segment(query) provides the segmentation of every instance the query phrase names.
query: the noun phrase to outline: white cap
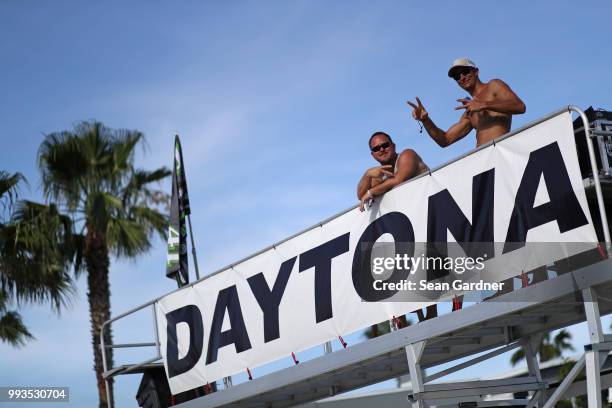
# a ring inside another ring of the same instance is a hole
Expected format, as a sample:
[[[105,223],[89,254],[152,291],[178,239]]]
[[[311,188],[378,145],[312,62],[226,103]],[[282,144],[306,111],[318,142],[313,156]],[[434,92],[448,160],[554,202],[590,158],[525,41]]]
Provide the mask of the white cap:
[[[455,60],[454,61],[451,67],[448,72],[448,76],[451,77],[455,68],[462,67],[470,67],[476,69],[477,69],[477,67],[475,63],[469,59],[464,57],[465,58],[459,58]]]

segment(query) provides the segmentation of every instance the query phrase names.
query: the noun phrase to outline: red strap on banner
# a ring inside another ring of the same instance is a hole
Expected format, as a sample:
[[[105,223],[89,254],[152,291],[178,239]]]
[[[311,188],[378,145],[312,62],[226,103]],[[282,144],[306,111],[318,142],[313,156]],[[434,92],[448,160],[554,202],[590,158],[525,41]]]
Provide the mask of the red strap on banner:
[[[454,299],[453,297],[452,311],[454,311],[462,309],[462,303],[463,303],[461,298],[455,295]]]
[[[348,347],[347,346],[347,343],[343,340],[342,336],[338,336],[338,338],[344,348]]]
[[[602,258],[603,259],[607,259],[607,255],[602,245],[603,244],[599,244],[598,246],[598,250]]]
[[[296,357],[294,353],[295,352],[291,352],[291,357],[292,355],[293,360],[296,365],[300,363],[299,362]]]
[[[176,405],[176,399],[174,395],[171,395],[170,402],[171,406]]]
[[[522,271],[520,276],[521,280],[521,283],[523,288],[528,286],[529,284],[529,280],[527,275]]]
[[[251,380],[253,379],[250,369],[247,366],[246,371],[247,369],[248,379]]]
[[[211,393],[212,391],[210,384],[210,383],[206,382],[208,383],[203,386],[205,395],[207,395]]]

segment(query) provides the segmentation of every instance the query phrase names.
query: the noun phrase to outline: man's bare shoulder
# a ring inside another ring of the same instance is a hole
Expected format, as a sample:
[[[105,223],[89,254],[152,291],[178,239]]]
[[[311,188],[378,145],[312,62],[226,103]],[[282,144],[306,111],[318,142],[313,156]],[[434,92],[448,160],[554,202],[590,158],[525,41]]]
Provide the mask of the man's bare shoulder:
[[[419,159],[419,155],[417,154],[415,150],[408,148],[404,150],[401,153],[399,158],[402,159]]]
[[[500,89],[502,88],[507,89],[511,88],[502,80],[497,78],[495,78],[486,83],[487,87],[491,88],[492,89]]]
[[[422,160],[420,156],[415,150],[409,148],[402,151],[398,158],[398,168],[404,168],[404,166],[411,168],[414,166],[418,167],[422,164]]]
[[[415,150],[414,150],[410,148],[405,148],[401,153],[401,155],[405,155],[403,154],[410,155],[418,155]]]

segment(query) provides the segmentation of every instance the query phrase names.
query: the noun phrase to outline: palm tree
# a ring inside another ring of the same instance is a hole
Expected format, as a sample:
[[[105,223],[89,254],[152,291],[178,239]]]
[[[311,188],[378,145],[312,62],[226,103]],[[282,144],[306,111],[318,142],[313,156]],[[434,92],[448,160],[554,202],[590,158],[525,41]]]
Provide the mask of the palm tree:
[[[134,257],[149,250],[155,233],[165,237],[168,218],[157,211],[156,206],[166,199],[166,195],[149,187],[151,183],[160,181],[171,174],[165,167],[151,172],[134,168],[135,147],[144,141],[142,133],[137,131],[109,129],[99,122],[80,122],[73,130],[48,134],[39,149],[38,160],[45,198],[56,203],[73,218],[75,229],[73,240],[75,244],[77,258],[82,257],[87,274],[89,308],[95,371],[99,396],[99,407],[107,407],[112,401],[112,381],[109,381],[111,400],[107,400],[103,375],[102,354],[99,347],[102,323],[110,318],[110,293],[109,278],[110,254],[119,257]],[[112,350],[108,349],[106,355],[109,366],[113,365]],[[110,329],[104,333],[106,345],[110,343],[112,337]],[[82,270],[77,260],[75,270],[77,278]]]
[[[543,336],[537,351],[539,355],[540,362],[548,361],[561,356],[564,350],[568,350],[573,351],[574,349],[570,342],[571,340],[571,334],[563,328],[557,334],[551,343],[550,337],[550,333],[547,333]],[[524,359],[525,359],[525,351],[521,348],[514,353],[511,357],[511,364],[514,366]]]
[[[70,260],[73,256],[73,247],[70,240],[71,234],[71,224],[69,219],[58,214],[55,206],[46,206],[27,201],[16,202],[18,184],[25,182],[25,178],[19,173],[10,174],[0,170],[0,340],[15,346],[21,346],[34,337],[23,322],[19,313],[14,310],[9,310],[9,305],[14,304],[18,305],[24,302],[39,303],[50,303],[53,309],[58,311],[69,302],[74,290],[69,271]]]

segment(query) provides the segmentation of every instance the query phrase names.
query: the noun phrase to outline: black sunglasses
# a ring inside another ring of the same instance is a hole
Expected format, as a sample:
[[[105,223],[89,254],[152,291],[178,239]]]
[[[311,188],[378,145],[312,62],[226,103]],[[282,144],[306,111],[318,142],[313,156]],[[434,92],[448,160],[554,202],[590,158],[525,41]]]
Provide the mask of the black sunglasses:
[[[461,75],[467,75],[473,71],[475,69],[471,67],[461,67],[457,69],[456,69],[452,75],[450,76],[456,81],[458,81],[460,79]]]
[[[377,152],[381,150],[382,149],[386,149],[390,146],[390,142],[385,142],[371,148],[372,153],[373,152]]]

